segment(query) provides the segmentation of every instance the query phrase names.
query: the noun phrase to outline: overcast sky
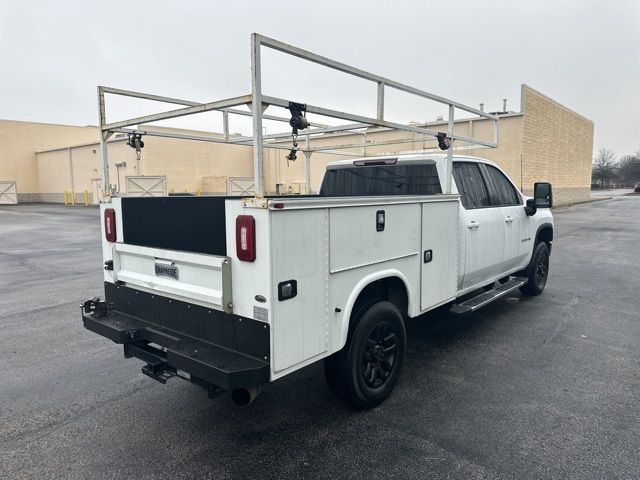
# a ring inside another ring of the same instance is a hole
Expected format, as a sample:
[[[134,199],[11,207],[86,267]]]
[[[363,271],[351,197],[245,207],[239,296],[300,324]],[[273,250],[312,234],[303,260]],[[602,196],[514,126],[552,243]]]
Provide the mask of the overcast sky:
[[[96,84],[201,101],[207,101],[250,93],[249,34],[258,32],[416,87],[475,106],[484,101],[487,110],[498,110],[504,97],[510,110],[520,110],[520,85],[524,82],[595,122],[595,149],[608,146],[620,156],[640,149],[640,2],[631,0],[519,1],[348,1],[289,2],[240,0],[218,2],[182,0],[72,1],[1,0],[0,5],[0,118],[81,125],[97,123]],[[367,114],[375,112],[375,87],[366,82],[303,66],[276,53],[264,53],[265,94]],[[434,120],[441,110],[400,95],[388,95],[387,111],[390,119],[409,122]],[[108,103],[108,121],[166,109],[111,97]],[[220,129],[220,114],[210,113],[195,119],[181,119],[172,124],[182,127]],[[248,133],[249,123],[234,119],[231,130]]]

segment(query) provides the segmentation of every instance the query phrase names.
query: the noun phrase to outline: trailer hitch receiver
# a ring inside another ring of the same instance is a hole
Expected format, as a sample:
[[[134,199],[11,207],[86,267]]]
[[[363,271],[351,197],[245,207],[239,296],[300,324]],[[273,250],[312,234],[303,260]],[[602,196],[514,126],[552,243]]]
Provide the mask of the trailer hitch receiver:
[[[105,301],[100,301],[99,296],[94,298],[86,301],[81,305],[82,310],[87,314],[91,313],[97,317],[101,317],[107,314],[110,309],[114,308],[112,304]]]

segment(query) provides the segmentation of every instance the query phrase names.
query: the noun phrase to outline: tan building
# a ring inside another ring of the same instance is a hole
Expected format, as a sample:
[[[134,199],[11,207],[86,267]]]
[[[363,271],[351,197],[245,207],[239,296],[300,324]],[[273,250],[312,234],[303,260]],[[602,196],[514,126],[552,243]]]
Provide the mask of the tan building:
[[[252,151],[250,147],[148,136],[144,138],[145,145],[138,160],[135,150],[128,146],[126,135],[117,135],[107,143],[110,168],[110,183],[117,186],[118,194],[122,195],[143,193],[139,189],[151,188],[150,194],[185,193],[226,194],[228,179],[239,181],[253,175]],[[68,202],[73,192],[77,203],[84,202],[84,191],[88,192],[90,203],[97,203],[101,197],[102,177],[102,165],[99,142],[38,150],[36,154],[41,202],[63,202],[66,190]],[[146,126],[148,130],[170,131],[174,129]],[[202,135],[206,132],[188,132]]]
[[[499,114],[499,148],[463,150],[459,153],[487,158],[499,164],[525,193],[531,193],[534,181],[548,181],[553,184],[556,205],[579,202],[589,199],[594,126],[592,122],[528,86],[522,85],[520,111]],[[140,160],[126,142],[125,136],[117,136],[109,142],[110,183],[118,186],[121,195],[139,195],[148,189],[151,194],[183,193],[220,194],[238,194],[251,190],[253,168],[252,147],[146,136]],[[21,122],[0,121],[0,180],[17,180],[19,201],[62,202],[74,192],[76,202],[82,203],[86,191],[90,204],[100,200],[102,168],[96,127],[72,127]],[[372,128],[360,133],[327,134],[312,141],[311,147],[360,144],[367,145],[340,150],[352,156],[420,151],[436,148],[431,138],[416,134]],[[265,149],[264,158],[264,183],[268,192],[306,193],[304,156],[300,151],[297,162],[288,162],[285,158],[286,150]],[[485,140],[492,140],[492,121],[478,119],[461,119],[455,123],[455,133]],[[317,192],[327,163],[348,156],[315,152],[311,159],[311,190]],[[446,131],[447,127],[443,121],[423,124],[433,130]],[[285,147],[291,140],[286,140],[280,146]],[[299,141],[304,146],[304,138],[302,134]],[[14,137],[22,137],[20,142],[15,142]]]
[[[36,155],[36,150],[43,148],[61,147],[78,143],[96,141],[99,137],[97,127],[85,127],[5,120],[0,120],[0,182],[15,182],[19,201],[27,202],[40,201],[39,195],[40,191]]]

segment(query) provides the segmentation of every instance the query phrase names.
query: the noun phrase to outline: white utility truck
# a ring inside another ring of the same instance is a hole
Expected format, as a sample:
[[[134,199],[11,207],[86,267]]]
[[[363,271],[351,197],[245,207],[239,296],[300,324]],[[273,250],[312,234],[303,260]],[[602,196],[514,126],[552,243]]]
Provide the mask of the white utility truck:
[[[252,36],[252,95],[204,104],[99,86],[100,125],[106,201],[101,204],[105,297],[88,300],[81,305],[84,327],[124,346],[124,356],[144,360],[143,373],[163,383],[176,375],[206,388],[210,395],[229,390],[237,404],[249,404],[266,384],[323,359],[326,378],[335,395],[359,408],[372,408],[388,398],[399,377],[406,351],[405,320],[446,304],[457,314],[469,313],[515,290],[538,296],[546,286],[553,232],[551,184],[535,183],[533,199],[525,197],[499,168],[490,161],[452,153],[454,142],[492,147],[498,142],[487,142],[458,135],[453,132],[454,107],[498,123],[495,116],[256,34]],[[109,187],[107,140],[115,132],[129,134],[130,145],[140,151],[142,135],[168,135],[129,126],[210,110],[253,116],[254,137],[230,137],[210,136],[197,138],[191,134],[180,138],[253,145],[255,196],[209,196],[116,197]],[[304,130],[308,188],[310,154],[325,147],[314,146],[313,139],[331,132],[374,127],[436,137],[443,152],[385,156],[366,156],[329,163],[317,195],[266,196],[262,184],[262,149],[282,149],[282,135],[263,135],[261,119],[284,120],[264,113],[271,106],[288,108],[294,141],[288,159],[295,159],[297,130]],[[371,118],[262,95],[260,83],[260,48],[264,46],[378,83],[378,115]],[[448,133],[391,122],[384,118],[384,88],[393,88],[450,106]],[[106,124],[104,109],[104,92],[184,105],[178,110]],[[357,122],[338,126],[315,125],[306,119],[306,112]],[[248,113],[231,107],[244,104],[262,105]]]
[[[546,285],[553,231],[550,184],[535,184],[535,199],[525,198],[495,164],[475,157],[454,157],[454,194],[441,195],[443,155],[412,155],[342,161],[329,164],[318,196],[265,198],[265,207],[254,207],[244,198],[206,197],[117,198],[102,204],[105,303],[94,299],[84,304],[85,327],[124,345],[125,357],[138,357],[147,363],[142,372],[160,381],[178,374],[213,391],[231,389],[239,404],[252,400],[262,385],[324,358],[326,379],[337,396],[363,409],[379,404],[391,393],[400,372],[406,349],[404,318],[414,317],[447,303],[455,313],[470,312],[518,288],[525,294],[538,295]],[[482,293],[462,302],[457,299],[484,287]]]

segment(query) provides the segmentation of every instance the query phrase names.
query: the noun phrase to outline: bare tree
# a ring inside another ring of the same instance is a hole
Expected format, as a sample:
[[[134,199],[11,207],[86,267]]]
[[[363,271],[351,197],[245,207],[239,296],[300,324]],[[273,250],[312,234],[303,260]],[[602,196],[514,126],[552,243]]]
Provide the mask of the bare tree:
[[[626,186],[633,186],[636,182],[640,182],[640,155],[626,155],[618,162],[618,175],[622,183]]]
[[[592,177],[601,183],[601,187],[604,188],[605,183],[609,181],[614,175],[616,164],[616,156],[612,151],[606,148],[601,148],[596,156],[593,160],[592,167]]]

